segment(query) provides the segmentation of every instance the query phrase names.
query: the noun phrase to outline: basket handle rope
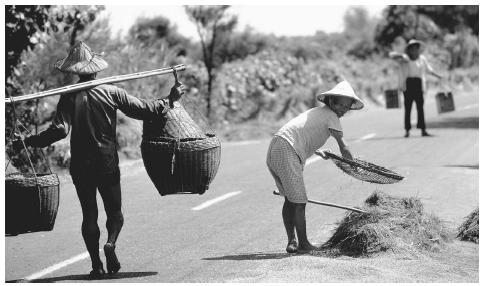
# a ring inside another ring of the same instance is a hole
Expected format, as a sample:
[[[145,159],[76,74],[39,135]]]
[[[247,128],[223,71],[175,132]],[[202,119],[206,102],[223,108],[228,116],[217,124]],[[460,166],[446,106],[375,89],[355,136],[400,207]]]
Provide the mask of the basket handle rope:
[[[195,111],[202,120],[206,127],[210,132],[215,133],[215,131],[211,126],[205,116],[200,112],[198,108],[194,108],[193,110]],[[176,83],[179,82],[177,74],[177,69],[176,71],[175,67],[170,67],[173,69],[173,73],[175,78]],[[188,101],[183,97],[181,97],[180,101],[184,103],[183,105],[187,105]],[[190,103],[193,105],[195,104]],[[180,129],[180,124],[179,127]]]
[[[17,117],[16,112],[15,102],[16,102],[10,94],[10,99],[13,105],[14,128],[12,130],[10,134],[9,139],[12,143],[15,132],[16,131],[21,132],[19,125],[30,135],[32,135],[32,134],[20,121]],[[21,136],[21,140],[23,148],[26,152],[27,158],[28,160],[34,175],[36,181],[36,185],[39,186],[37,178],[37,173],[34,166],[29,154],[32,155],[29,151],[25,143],[23,138]],[[47,159],[45,154],[41,148],[39,148],[40,151],[44,160],[45,165],[46,165],[49,170],[49,173],[52,174],[52,171],[49,164],[47,163]],[[11,161],[11,157],[10,156],[7,165],[6,163],[5,171],[6,171]]]
[[[176,153],[179,149],[181,136],[181,130],[182,128],[181,123],[182,121],[178,113],[176,111],[175,116],[176,120],[177,119],[178,138],[175,140],[174,145],[173,153],[171,163],[171,174],[173,175],[175,170],[176,158]],[[193,108],[193,109],[203,121],[209,131],[215,134],[215,132],[205,118],[198,109],[199,108]],[[175,82],[176,85],[181,83],[178,79],[177,71],[175,67],[172,66],[173,73]],[[182,96],[179,101],[180,101],[184,104],[182,105],[187,105],[187,102]],[[169,104],[171,108],[174,108],[174,103],[170,100],[169,99]],[[183,176],[183,172],[181,172],[180,176]],[[182,181],[185,178],[181,178]],[[181,192],[184,192],[183,188]],[[182,188],[184,187],[182,184]]]
[[[40,202],[42,201],[41,194],[40,183],[39,185],[37,174],[33,164],[29,155],[29,151],[22,137],[21,136],[21,141],[24,149],[25,151],[35,179],[37,190],[37,195],[39,199],[39,203]],[[21,123],[18,119],[16,115],[16,111],[15,102],[10,94],[11,103],[12,102],[14,122],[14,126],[13,130],[10,135],[12,137],[8,138],[11,140],[13,135],[16,130],[20,132],[18,125],[19,124],[26,129],[28,133],[29,132]],[[11,161],[10,157],[9,160],[6,166],[6,171]],[[42,208],[41,204],[39,204],[39,212],[41,212]],[[44,155],[42,151],[41,149],[42,154]],[[50,171],[50,166],[49,169]]]
[[[9,138],[12,143],[13,141],[12,139],[16,131],[21,132],[18,126],[19,121],[16,114],[16,108],[15,104],[16,102],[10,94],[9,96],[12,103],[13,115],[14,120],[13,127],[12,131]],[[21,138],[22,145],[26,153],[27,157],[30,165],[32,169],[36,182],[36,185],[38,185],[36,173],[35,169],[29,155],[29,152],[22,137]],[[7,169],[11,161],[11,157],[9,157],[8,163],[7,163],[5,171],[7,171]]]
[[[171,163],[171,175],[173,175],[175,170],[176,153],[179,149],[181,133],[181,128],[179,124],[177,124],[178,134],[176,141],[175,140],[174,145]],[[177,69],[176,71],[175,67],[171,66],[172,70],[173,68],[173,73],[175,81],[175,85],[180,85],[177,74]],[[170,108],[174,108],[174,104],[172,100],[173,99],[169,99],[169,104]],[[178,113],[174,113],[179,122],[181,121],[178,117]]]
[[[48,169],[50,174],[52,174],[52,171],[50,167],[50,164],[48,164],[48,161],[46,156],[42,149],[43,148],[38,148],[41,153],[42,156],[44,160],[44,162]],[[18,123],[29,135],[32,135],[32,132],[25,127],[19,120]]]

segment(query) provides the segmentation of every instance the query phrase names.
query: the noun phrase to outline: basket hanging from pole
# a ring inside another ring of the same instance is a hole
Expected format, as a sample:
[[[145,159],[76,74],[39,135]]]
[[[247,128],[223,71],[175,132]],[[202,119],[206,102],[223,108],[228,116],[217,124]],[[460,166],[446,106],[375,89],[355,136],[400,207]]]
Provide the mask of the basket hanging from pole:
[[[148,174],[161,196],[171,194],[203,194],[208,189],[218,170],[221,156],[221,145],[219,140],[213,133],[204,133],[192,119],[184,108],[179,102],[175,102],[174,107],[167,112],[164,117],[154,120],[145,120],[143,126],[143,137],[141,145],[141,151],[144,164]]]
[[[54,226],[58,210],[59,202],[59,180],[57,174],[53,173],[49,174],[32,174],[12,173],[5,176],[5,213],[6,217],[5,222],[5,230],[6,234],[16,234],[29,232],[46,231],[51,231]]]
[[[5,233],[11,235],[16,235],[22,233],[42,231],[50,231],[53,229],[57,215],[59,204],[60,190],[60,184],[58,176],[52,172],[45,156],[44,152],[41,151],[44,161],[49,170],[49,173],[37,173],[31,160],[25,143],[22,143],[33,173],[14,173],[6,174],[5,179]],[[14,130],[19,131],[17,124],[20,124],[26,131],[30,133],[28,129],[19,122],[15,116],[14,126]],[[9,159],[6,168],[11,163]],[[13,132],[10,139],[12,139]]]

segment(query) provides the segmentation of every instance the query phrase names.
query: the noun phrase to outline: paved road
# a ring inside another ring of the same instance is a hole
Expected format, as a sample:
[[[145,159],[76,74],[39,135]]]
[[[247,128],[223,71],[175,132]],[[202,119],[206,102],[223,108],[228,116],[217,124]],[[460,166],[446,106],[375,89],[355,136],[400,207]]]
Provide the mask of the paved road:
[[[223,144],[222,159],[219,172],[209,191],[204,196],[188,195],[160,197],[146,174],[141,161],[132,162],[122,168],[122,180],[125,220],[125,225],[118,242],[118,252],[122,265],[121,272],[109,282],[231,282],[264,281],[269,274],[268,263],[287,257],[284,253],[286,238],[280,215],[282,199],[273,195],[274,183],[266,168],[265,157],[269,139],[265,140]],[[457,111],[438,116],[433,100],[426,103],[426,115],[430,131],[435,137],[422,138],[416,129],[408,139],[403,138],[402,122],[403,110],[390,110],[376,109],[352,114],[342,119],[343,129],[354,154],[368,160],[391,168],[408,178],[396,185],[374,185],[360,182],[342,173],[329,161],[311,159],[305,170],[305,178],[309,198],[358,207],[375,189],[399,196],[417,196],[422,200],[427,211],[434,212],[452,226],[456,226],[478,205],[479,137],[478,93],[471,95],[456,96]],[[44,282],[84,282],[90,267],[80,233],[81,213],[73,186],[68,181],[62,185],[61,202],[55,229],[49,232],[27,234],[5,238],[5,281],[30,280]],[[343,210],[313,205],[307,207],[308,233],[311,241],[321,245],[330,235],[336,221],[344,215]],[[222,196],[222,200],[209,205],[205,203]],[[101,211],[99,220],[102,227],[106,218]],[[328,147],[337,151],[336,143],[329,142]],[[275,278],[280,274],[273,269],[271,275]],[[102,229],[102,239],[106,240],[106,231]]]

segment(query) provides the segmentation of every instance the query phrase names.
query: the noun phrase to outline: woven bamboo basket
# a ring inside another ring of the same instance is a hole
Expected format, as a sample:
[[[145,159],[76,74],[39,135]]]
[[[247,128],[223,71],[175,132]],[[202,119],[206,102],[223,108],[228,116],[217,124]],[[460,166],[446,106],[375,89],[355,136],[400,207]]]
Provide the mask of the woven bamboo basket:
[[[171,110],[161,119],[144,121],[143,134],[141,149],[143,161],[148,174],[158,191],[160,195],[177,194],[204,194],[218,172],[221,154],[221,145],[219,140],[213,133],[204,133],[192,119],[181,104],[176,102]]]
[[[13,173],[5,176],[5,190],[6,210],[6,234],[15,234],[40,231],[49,231],[53,229],[58,211],[59,201],[59,180],[57,174],[29,174]]]

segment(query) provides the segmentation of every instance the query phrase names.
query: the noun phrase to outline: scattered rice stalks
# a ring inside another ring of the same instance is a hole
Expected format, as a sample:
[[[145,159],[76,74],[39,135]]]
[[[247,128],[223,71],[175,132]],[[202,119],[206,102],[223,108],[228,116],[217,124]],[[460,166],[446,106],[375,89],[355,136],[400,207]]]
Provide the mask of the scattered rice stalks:
[[[462,240],[476,242],[474,243],[479,243],[479,208],[477,208],[467,216],[466,219],[461,225],[458,229],[458,232],[457,237]]]
[[[348,212],[341,222],[339,222],[334,234],[321,248],[334,255],[340,255],[361,256],[389,250],[400,252],[415,252],[419,250],[435,251],[445,242],[450,241],[451,233],[444,226],[440,219],[431,214],[424,213],[421,201],[416,198],[399,198],[390,196],[380,192],[375,192],[366,199],[363,209],[369,213]]]

